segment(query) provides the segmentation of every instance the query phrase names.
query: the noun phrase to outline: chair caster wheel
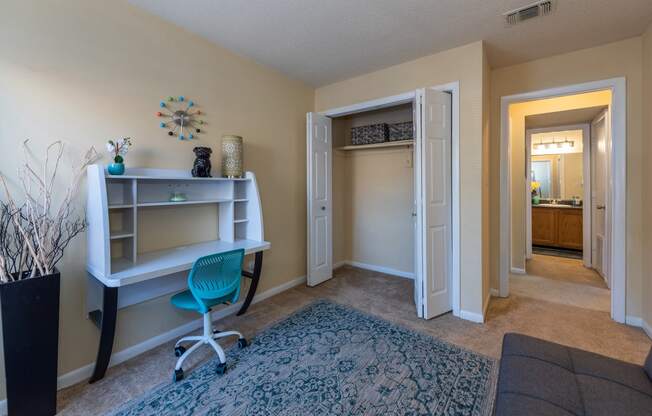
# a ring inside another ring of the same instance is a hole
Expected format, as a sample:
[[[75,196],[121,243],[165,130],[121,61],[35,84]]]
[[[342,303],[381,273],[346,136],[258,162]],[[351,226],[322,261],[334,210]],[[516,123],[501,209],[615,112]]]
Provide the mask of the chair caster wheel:
[[[242,349],[243,348],[247,347],[249,345],[248,341],[244,338],[239,338],[238,343],[238,347]]]
[[[212,332],[214,333],[212,334],[217,334],[221,332],[220,330],[216,329],[215,328]]]
[[[225,374],[227,367],[226,368],[226,363],[219,363],[216,367],[216,372],[218,375],[222,375]]]
[[[182,346],[177,346],[179,347],[175,347],[174,351],[174,355],[177,357],[181,357],[186,351],[186,348]]]
[[[173,378],[173,382],[177,382],[183,380],[184,376],[184,374],[183,369],[177,369],[179,370],[174,370]]]

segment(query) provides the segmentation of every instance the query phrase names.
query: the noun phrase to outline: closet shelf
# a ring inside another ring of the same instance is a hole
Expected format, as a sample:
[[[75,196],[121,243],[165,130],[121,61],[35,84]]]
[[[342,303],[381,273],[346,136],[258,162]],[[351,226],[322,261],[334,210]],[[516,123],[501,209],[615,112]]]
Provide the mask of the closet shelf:
[[[248,219],[238,219],[234,220],[234,223],[243,223],[248,222]]]
[[[411,146],[414,144],[414,140],[403,140],[399,141],[387,142],[371,144],[363,145],[352,145],[336,148],[336,150],[347,151],[357,150],[372,149],[393,147],[406,146]]]

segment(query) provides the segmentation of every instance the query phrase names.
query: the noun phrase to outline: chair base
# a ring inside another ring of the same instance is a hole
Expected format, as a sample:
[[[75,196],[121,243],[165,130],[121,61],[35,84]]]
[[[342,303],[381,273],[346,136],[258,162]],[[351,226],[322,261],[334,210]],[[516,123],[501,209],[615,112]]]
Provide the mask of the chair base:
[[[187,336],[178,340],[175,345],[175,355],[179,356],[174,369],[173,381],[180,381],[183,377],[183,371],[182,366],[187,357],[201,346],[208,344],[213,348],[219,359],[220,364],[218,366],[217,372],[222,375],[226,370],[226,357],[223,349],[216,340],[222,338],[230,336],[238,336],[239,340],[239,345],[241,348],[247,345],[247,341],[239,331],[213,331],[212,324],[209,311],[203,315],[203,334],[199,336]],[[192,346],[186,349],[180,344],[193,341],[195,342]]]

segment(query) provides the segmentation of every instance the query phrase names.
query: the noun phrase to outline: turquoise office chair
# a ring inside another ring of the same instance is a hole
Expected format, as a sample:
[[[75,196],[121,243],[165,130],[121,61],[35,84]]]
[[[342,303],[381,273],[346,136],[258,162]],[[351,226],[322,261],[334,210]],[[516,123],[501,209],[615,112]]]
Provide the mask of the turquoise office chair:
[[[217,354],[220,362],[217,366],[217,374],[224,374],[226,370],[226,359],[224,351],[216,341],[217,339],[234,335],[238,336],[238,347],[243,348],[249,344],[242,334],[236,331],[214,331],[210,315],[211,307],[225,303],[235,303],[239,298],[241,278],[241,270],[245,251],[241,249],[202,257],[196,260],[188,277],[188,289],[171,297],[171,303],[178,308],[195,311],[203,315],[203,335],[182,337],[175,345],[175,356],[179,357],[176,364],[173,377],[175,382],[183,379],[184,374],[182,367],[184,361],[190,354],[202,345],[207,344],[211,345]],[[186,349],[181,344],[190,341],[197,341],[190,348]]]

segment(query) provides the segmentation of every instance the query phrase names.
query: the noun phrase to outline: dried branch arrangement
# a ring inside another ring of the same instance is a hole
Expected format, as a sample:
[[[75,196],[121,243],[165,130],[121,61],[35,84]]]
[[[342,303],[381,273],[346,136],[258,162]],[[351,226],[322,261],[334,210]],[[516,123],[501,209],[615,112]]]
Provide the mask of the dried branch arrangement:
[[[25,162],[19,167],[18,178],[20,183],[19,192],[23,195],[14,195],[10,190],[4,175],[0,172],[0,180],[5,199],[0,201],[0,283],[5,283],[26,278],[53,274],[56,264],[62,259],[65,249],[72,239],[85,230],[86,224],[84,218],[76,214],[73,206],[74,198],[87,167],[100,157],[92,146],[84,155],[80,165],[72,168],[72,179],[60,202],[55,198],[55,180],[60,167],[65,145],[60,141],[52,143],[45,152],[45,161],[42,166],[36,166],[31,157],[27,139],[22,145]]]

